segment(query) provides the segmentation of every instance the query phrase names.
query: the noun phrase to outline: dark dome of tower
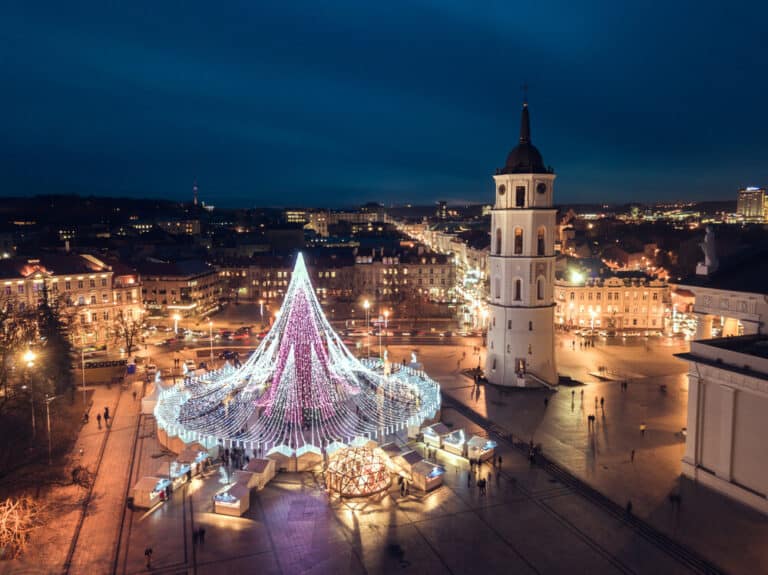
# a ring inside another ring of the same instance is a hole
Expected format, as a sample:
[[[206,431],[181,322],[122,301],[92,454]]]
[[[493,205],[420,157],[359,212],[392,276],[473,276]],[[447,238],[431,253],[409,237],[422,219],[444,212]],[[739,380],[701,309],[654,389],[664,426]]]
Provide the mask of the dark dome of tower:
[[[527,103],[524,103],[522,112],[519,144],[508,154],[505,165],[499,172],[504,174],[519,173],[550,173],[552,169],[548,169],[545,165],[541,154],[535,146],[531,143],[530,136],[530,123]]]

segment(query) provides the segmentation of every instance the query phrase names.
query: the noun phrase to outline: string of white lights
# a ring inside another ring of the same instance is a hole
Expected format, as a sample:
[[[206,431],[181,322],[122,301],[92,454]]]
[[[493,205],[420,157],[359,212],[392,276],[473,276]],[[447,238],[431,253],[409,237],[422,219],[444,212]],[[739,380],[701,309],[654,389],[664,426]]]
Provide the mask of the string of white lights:
[[[384,362],[379,358],[360,361],[350,352],[328,322],[315,295],[301,254],[299,254],[283,305],[272,328],[253,354],[238,369],[228,366],[188,380],[183,385],[167,387],[161,391],[155,412],[159,424],[170,436],[177,435],[184,439],[255,448],[293,453],[300,449],[315,448],[319,450],[334,442],[351,443],[357,439],[378,439],[434,416],[440,405],[439,385],[421,371],[398,365],[392,367],[392,373],[385,374]]]

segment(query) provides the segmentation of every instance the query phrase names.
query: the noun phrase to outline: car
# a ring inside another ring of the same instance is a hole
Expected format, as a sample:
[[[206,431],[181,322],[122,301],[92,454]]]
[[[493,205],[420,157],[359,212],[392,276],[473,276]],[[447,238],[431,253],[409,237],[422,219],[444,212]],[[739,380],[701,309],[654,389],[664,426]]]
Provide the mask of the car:
[[[191,359],[188,359],[184,361],[184,363],[187,367],[188,370],[194,371],[196,368],[196,364],[195,360]]]
[[[147,364],[145,368],[148,375],[153,376],[156,374],[157,370],[157,366],[154,364]]]
[[[404,331],[400,333],[402,334],[400,335],[405,336],[411,336],[412,334],[412,332],[408,331]]]
[[[224,350],[220,352],[219,357],[221,359],[229,360],[234,359],[235,355],[234,351],[228,350]]]
[[[231,337],[231,339],[236,340],[243,340],[251,338],[249,333],[241,333],[235,332]]]
[[[222,331],[221,334],[222,339],[231,339],[233,334],[233,332],[228,330],[224,330],[226,331]]]

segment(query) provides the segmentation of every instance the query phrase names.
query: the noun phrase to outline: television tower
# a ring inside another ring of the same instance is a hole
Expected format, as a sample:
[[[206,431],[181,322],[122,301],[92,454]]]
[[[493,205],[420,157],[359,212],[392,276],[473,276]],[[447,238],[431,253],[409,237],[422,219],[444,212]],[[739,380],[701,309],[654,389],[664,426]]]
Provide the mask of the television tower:
[[[195,180],[193,184],[193,205],[196,206],[198,205],[198,186],[196,180]]]

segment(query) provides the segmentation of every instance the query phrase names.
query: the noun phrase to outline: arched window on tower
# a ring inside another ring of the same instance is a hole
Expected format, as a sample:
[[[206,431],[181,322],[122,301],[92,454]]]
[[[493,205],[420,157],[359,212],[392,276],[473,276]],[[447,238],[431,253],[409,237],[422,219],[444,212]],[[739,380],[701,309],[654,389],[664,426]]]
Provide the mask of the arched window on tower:
[[[543,300],[544,298],[544,283],[542,279],[543,278],[538,278],[537,281],[537,299],[539,300]]]
[[[520,279],[516,279],[514,282],[514,300],[517,301],[521,301],[522,297],[521,290],[522,283]]]
[[[495,279],[494,277],[494,297],[498,300],[501,296],[501,291],[500,286],[501,286],[500,282],[500,278],[496,277]]]
[[[497,228],[496,233],[496,246],[495,253],[500,256],[502,249],[502,233],[501,228]]]
[[[546,228],[540,227],[537,232],[537,255],[541,256],[545,255],[545,244]]]
[[[519,255],[523,253],[523,228],[515,228],[514,233],[514,254]]]

